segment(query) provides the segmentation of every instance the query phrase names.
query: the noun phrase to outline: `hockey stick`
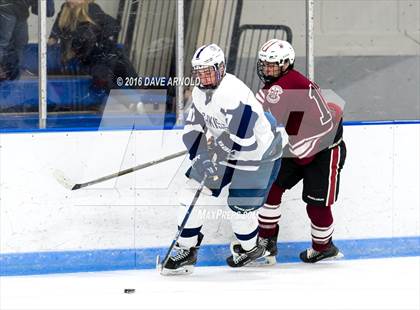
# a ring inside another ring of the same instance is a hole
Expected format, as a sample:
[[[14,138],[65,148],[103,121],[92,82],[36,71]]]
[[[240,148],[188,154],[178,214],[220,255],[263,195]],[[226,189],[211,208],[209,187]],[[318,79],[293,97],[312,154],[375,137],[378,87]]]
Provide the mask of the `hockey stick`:
[[[166,264],[169,259],[171,253],[184,228],[195,205],[204,187],[205,181],[208,178],[205,175],[199,186],[190,205],[178,230],[161,264],[159,255],[157,256],[156,263],[156,267],[158,271],[162,274],[162,271]]]
[[[88,182],[82,183],[76,183],[72,182],[69,178],[64,175],[64,173],[56,169],[53,174],[57,181],[61,184],[66,188],[70,190],[77,190],[89,186],[103,182],[117,177],[121,176],[158,164],[187,154],[187,149],[158,159],[123,170]]]

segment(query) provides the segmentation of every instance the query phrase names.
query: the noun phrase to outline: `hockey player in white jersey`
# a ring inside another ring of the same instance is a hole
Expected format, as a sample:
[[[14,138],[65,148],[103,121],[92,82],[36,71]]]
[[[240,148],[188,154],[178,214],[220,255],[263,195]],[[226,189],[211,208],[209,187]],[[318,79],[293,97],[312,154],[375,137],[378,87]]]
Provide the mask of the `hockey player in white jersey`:
[[[192,59],[193,75],[199,79],[199,85],[194,88],[192,94],[193,103],[188,115],[184,131],[183,140],[188,150],[192,165],[186,173],[188,179],[187,184],[198,184],[205,178],[205,188],[201,196],[205,194],[217,197],[223,188],[229,184],[227,203],[232,229],[240,245],[236,246],[231,256],[227,258],[227,264],[232,267],[241,267],[259,258],[269,254],[258,241],[258,219],[255,213],[264,203],[269,190],[280,168],[281,146],[281,135],[276,133],[275,128],[249,88],[240,80],[233,75],[226,73],[224,52],[215,44],[201,46],[194,54]],[[201,230],[204,220],[199,214],[200,201],[191,213],[187,223],[178,240],[174,253],[163,267],[162,274],[190,274],[197,261],[197,253],[203,237]],[[195,193],[195,187],[188,186],[180,196],[179,226]]]

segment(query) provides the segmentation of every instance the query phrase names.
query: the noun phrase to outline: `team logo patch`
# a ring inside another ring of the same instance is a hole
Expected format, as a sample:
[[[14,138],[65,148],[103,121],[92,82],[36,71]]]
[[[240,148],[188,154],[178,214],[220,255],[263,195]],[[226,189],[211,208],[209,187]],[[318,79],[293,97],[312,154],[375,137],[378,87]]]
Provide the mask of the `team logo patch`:
[[[273,85],[269,90],[266,99],[269,103],[274,104],[278,103],[280,99],[280,95],[283,93],[283,89],[278,85]]]

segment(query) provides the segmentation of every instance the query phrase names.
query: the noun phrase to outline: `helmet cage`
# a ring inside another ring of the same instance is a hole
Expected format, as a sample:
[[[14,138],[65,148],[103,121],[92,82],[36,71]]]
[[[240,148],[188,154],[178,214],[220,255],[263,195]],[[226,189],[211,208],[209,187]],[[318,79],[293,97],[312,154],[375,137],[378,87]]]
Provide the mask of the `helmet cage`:
[[[257,73],[260,79],[261,80],[265,83],[271,83],[275,81],[286,73],[288,70],[293,68],[293,64],[290,64],[290,60],[287,58],[285,59],[280,59],[279,61],[273,62],[269,62],[258,59],[257,64]],[[266,71],[267,71],[266,66],[271,64],[275,64],[278,65],[274,68],[272,68],[272,74],[267,74]],[[286,70],[282,70],[282,67],[287,64],[289,64]]]
[[[198,79],[199,83],[198,87],[202,89],[213,89],[217,88],[220,84],[225,74],[225,66],[223,62],[219,64],[209,65],[208,66],[202,65],[198,66],[194,66],[192,70],[192,74],[194,79]]]

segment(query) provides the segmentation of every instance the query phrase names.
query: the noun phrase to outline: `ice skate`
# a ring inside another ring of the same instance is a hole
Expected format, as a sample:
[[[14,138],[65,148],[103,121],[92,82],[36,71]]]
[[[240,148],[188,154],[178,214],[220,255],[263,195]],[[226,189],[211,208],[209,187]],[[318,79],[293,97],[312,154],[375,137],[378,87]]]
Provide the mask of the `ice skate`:
[[[196,264],[199,247],[204,236],[200,233],[198,236],[198,241],[196,246],[190,248],[181,246],[177,243],[175,247],[176,254],[170,256],[167,262],[163,267],[161,273],[163,275],[185,275],[193,273],[195,264]]]
[[[265,249],[259,242],[252,250],[246,251],[242,248],[240,244],[232,244],[231,249],[232,255],[226,259],[227,263],[230,267],[242,267],[251,263],[255,261],[260,258],[262,258],[269,254]]]
[[[328,249],[324,250],[326,251],[319,252],[311,248],[308,249],[302,252],[301,252],[299,256],[302,261],[306,263],[315,263],[321,260],[326,260],[339,259],[343,257],[344,256],[339,250],[332,242],[331,245]]]

